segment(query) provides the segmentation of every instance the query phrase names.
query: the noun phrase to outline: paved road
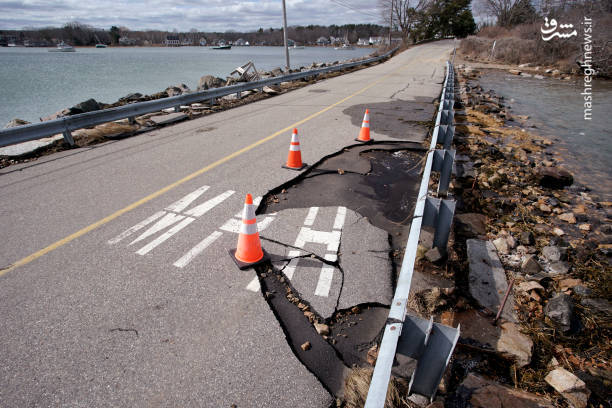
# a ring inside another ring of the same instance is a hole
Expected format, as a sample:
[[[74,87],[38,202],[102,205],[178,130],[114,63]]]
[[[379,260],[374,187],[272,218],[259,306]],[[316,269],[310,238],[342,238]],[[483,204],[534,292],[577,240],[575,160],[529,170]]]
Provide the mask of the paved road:
[[[0,220],[3,240],[0,254],[0,357],[0,406],[149,406],[328,407],[333,399],[316,378],[297,359],[287,343],[284,332],[257,287],[254,270],[238,271],[226,251],[236,243],[235,226],[247,192],[259,196],[297,176],[296,172],[279,168],[286,159],[292,127],[299,128],[304,162],[312,163],[350,144],[357,135],[364,107],[370,107],[373,139],[422,141],[424,133],[409,125],[390,124],[392,116],[400,124],[400,107],[410,103],[428,104],[439,94],[446,60],[453,45],[449,40],[413,48],[379,65],[312,85],[280,96],[119,141],[61,153],[0,170]],[[264,236],[328,257],[337,256],[341,244],[333,245],[334,235],[348,234],[345,245],[364,244],[354,236],[380,234],[343,207],[297,209],[257,217]],[[330,301],[338,291],[334,272],[316,267],[311,274],[295,274],[296,284],[328,314]],[[349,302],[370,301],[372,296],[386,297],[390,290],[388,281],[360,293],[360,279],[366,279],[357,272]],[[302,227],[321,233],[299,237]],[[270,244],[270,250],[277,253],[285,250]]]

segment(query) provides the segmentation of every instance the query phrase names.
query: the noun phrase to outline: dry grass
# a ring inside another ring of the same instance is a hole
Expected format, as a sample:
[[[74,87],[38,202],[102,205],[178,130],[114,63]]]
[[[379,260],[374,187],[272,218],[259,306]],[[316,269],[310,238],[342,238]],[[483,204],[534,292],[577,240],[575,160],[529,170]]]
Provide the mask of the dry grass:
[[[373,368],[361,368],[357,367],[352,369],[350,374],[346,379],[344,392],[345,404],[345,408],[362,408],[366,400],[373,371]],[[392,378],[389,384],[384,408],[403,408],[410,407],[413,405],[403,397],[407,395],[407,384],[405,381]]]

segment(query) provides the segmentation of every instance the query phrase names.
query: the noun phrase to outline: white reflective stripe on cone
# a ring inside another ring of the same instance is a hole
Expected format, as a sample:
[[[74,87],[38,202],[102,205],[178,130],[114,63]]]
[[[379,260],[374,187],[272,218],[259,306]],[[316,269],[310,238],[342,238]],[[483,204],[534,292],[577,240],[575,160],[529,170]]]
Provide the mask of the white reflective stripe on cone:
[[[288,150],[293,151],[300,151],[300,146],[298,145],[292,145],[294,144],[290,145],[290,149]]]
[[[240,231],[241,234],[252,235],[257,233],[258,232],[257,225],[256,223],[250,224],[248,224],[242,223]]]
[[[254,205],[250,204],[245,204],[243,211],[242,218],[244,220],[250,220],[255,218],[255,209]]]

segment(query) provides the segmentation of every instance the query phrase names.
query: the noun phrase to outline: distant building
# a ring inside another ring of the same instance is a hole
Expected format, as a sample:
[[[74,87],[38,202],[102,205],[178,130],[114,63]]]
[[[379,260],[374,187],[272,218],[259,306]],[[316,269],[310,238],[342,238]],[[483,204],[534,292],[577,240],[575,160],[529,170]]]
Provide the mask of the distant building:
[[[181,46],[179,37],[175,35],[167,35],[165,40],[164,43],[165,46],[171,47],[175,46],[176,47]]]
[[[321,37],[317,39],[316,42],[317,45],[328,45],[330,44],[330,40],[328,38],[324,37]]]
[[[345,39],[341,37],[338,37],[330,36],[330,43],[333,45],[339,45],[345,43]],[[347,40],[346,42],[348,42]]]
[[[369,39],[367,38],[359,38],[357,42],[357,45],[364,46],[370,45]]]
[[[369,44],[372,45],[377,45],[384,44],[388,43],[388,39],[385,37],[381,36],[371,37],[373,36],[369,37]]]
[[[240,38],[234,42],[234,45],[237,46],[244,46],[246,45],[246,41],[242,38]]]
[[[207,40],[205,38],[201,38],[199,42],[200,46],[206,46],[207,44]]]
[[[293,47],[295,45],[295,41],[291,39],[289,39],[287,40],[287,44],[289,47]]]
[[[192,46],[193,44],[193,40],[190,38],[186,37],[181,41],[180,45],[183,46]]]
[[[121,36],[118,41],[120,45],[129,46],[135,45],[137,41],[135,39],[131,39],[126,36]]]

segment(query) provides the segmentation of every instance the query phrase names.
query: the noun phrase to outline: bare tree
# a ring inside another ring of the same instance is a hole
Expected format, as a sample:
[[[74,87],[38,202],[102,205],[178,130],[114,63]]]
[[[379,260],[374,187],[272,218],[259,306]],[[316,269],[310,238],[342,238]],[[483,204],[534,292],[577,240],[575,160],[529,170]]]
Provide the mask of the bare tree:
[[[479,5],[482,10],[491,16],[496,18],[499,26],[507,27],[526,22],[535,15],[535,9],[531,0],[480,0]]]
[[[401,31],[404,42],[409,38],[412,31],[420,20],[422,12],[428,7],[430,0],[379,0],[381,15],[384,21],[389,21],[389,16],[392,15],[393,27]]]

